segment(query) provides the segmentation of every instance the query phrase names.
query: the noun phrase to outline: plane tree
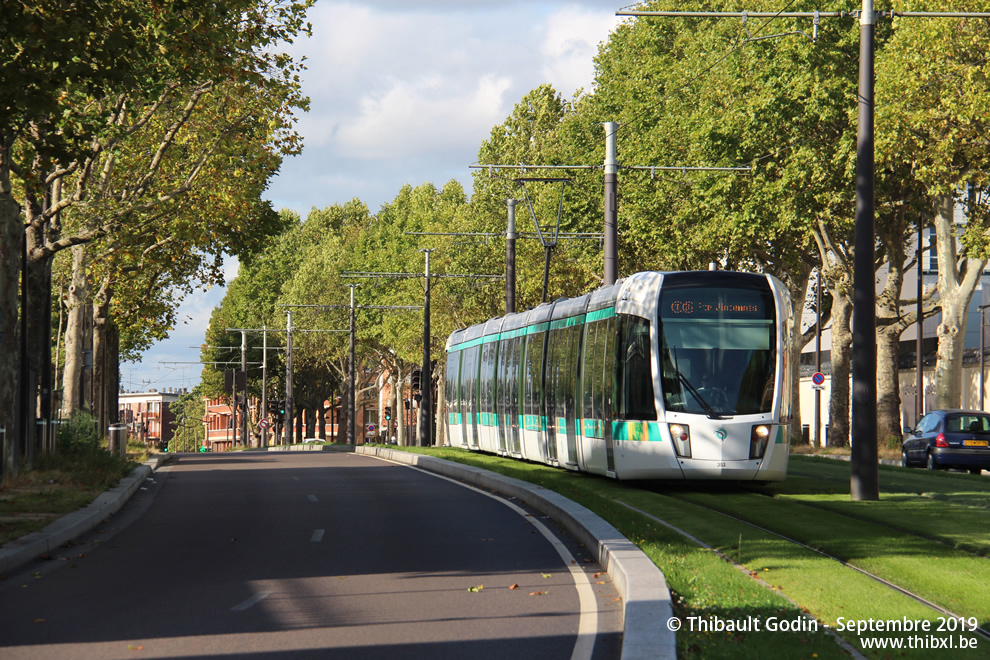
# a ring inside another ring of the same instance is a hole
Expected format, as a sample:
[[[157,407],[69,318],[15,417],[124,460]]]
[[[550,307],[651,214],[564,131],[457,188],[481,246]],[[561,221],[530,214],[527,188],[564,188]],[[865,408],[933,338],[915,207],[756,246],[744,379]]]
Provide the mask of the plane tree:
[[[986,61],[990,55],[990,23],[985,19],[904,19],[895,19],[894,35],[877,62],[877,137],[878,167],[900,168],[915,186],[917,196],[909,201],[920,207],[915,220],[935,225],[938,282],[935,292],[941,315],[935,373],[936,407],[959,407],[962,403],[962,363],[967,311],[990,254],[990,202],[986,193],[990,180],[990,144],[986,108],[990,100]],[[955,9],[986,12],[990,6],[985,0],[975,0]],[[956,207],[964,208],[965,219],[961,226],[956,221]],[[916,8],[906,1],[901,8]]]
[[[45,297],[46,278],[53,253],[155,220],[164,220],[163,207],[189,190],[190,180],[198,176],[221,142],[207,137],[203,144],[177,138],[184,112],[201,106],[202,98],[225,83],[256,91],[259,100],[255,110],[270,109],[267,122],[253,121],[254,128],[268,127],[276,136],[268,143],[274,155],[296,146],[289,119],[292,110],[305,104],[297,91],[296,64],[272,47],[307,28],[302,21],[308,1],[265,3],[246,0],[223,4],[190,2],[167,10],[140,2],[114,3],[114,8],[78,8],[73,4],[53,0],[27,5],[15,2],[4,22],[16,28],[5,34],[4,48],[15,62],[6,89],[24,92],[25,100],[10,103],[11,115],[0,118],[3,147],[0,190],[5,226],[9,228],[17,215],[7,200],[17,203],[24,218],[17,218],[27,235],[28,264],[25,281],[29,290],[27,314]],[[147,158],[133,137],[170,111],[175,111]],[[114,174],[128,170],[128,155],[137,165],[133,178],[121,185],[109,181]],[[67,236],[68,214],[73,204],[77,214],[90,217],[73,225],[77,232]],[[169,104],[172,92],[182,93],[183,102]],[[4,318],[17,317],[15,308],[4,307]],[[20,386],[33,394],[33,381]],[[182,171],[184,158],[195,165]],[[17,352],[3,350],[4,358]]]

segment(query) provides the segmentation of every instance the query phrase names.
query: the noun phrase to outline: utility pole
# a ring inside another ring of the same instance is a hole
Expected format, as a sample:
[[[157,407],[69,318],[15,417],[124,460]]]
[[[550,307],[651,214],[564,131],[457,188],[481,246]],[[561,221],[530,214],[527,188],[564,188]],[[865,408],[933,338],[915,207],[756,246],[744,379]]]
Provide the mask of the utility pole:
[[[875,230],[874,73],[875,19],[872,0],[863,0],[860,22],[860,65],[859,70],[854,271],[853,301],[852,396],[851,498],[855,501],[879,500],[879,490],[876,403],[876,333]]]
[[[604,166],[604,286],[614,285],[618,277],[617,230],[617,174],[618,170],[616,136],[616,132],[619,125],[615,122],[607,122],[603,124],[606,134],[606,144]]]
[[[287,314],[286,331],[287,335],[286,348],[286,381],[285,418],[283,423],[284,433],[283,444],[287,446],[292,445],[293,435],[294,412],[292,382],[292,334],[293,330],[292,319],[292,310],[287,310]]]
[[[430,273],[430,257],[431,249],[423,249],[419,251],[425,253],[425,290],[423,346],[422,387],[422,396],[419,415],[420,415],[418,446],[425,447],[432,446],[433,411],[432,400],[432,370],[430,336],[430,288],[431,284]]]
[[[514,313],[516,310],[515,300],[516,286],[516,267],[515,262],[517,233],[516,235],[515,216],[515,207],[517,200],[511,198],[507,200],[508,214],[506,238],[506,314]]]
[[[355,290],[360,284],[348,284],[350,291],[349,326],[349,364],[348,369],[349,377],[348,396],[349,400],[348,407],[349,420],[348,418],[347,439],[349,445],[356,445],[356,384],[355,367],[356,363],[355,352]]]

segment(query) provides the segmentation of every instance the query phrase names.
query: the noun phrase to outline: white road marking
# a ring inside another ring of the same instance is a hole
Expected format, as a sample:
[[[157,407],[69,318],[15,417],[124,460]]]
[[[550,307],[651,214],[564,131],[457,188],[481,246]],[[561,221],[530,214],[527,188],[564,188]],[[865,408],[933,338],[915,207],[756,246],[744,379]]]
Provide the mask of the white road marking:
[[[323,529],[316,529],[313,533],[311,538],[311,542],[320,542],[324,536],[325,530]]]
[[[587,575],[579,566],[571,553],[549,529],[522,508],[500,496],[440,474],[417,467],[376,456],[380,460],[410,468],[431,476],[446,480],[459,486],[469,489],[496,500],[512,509],[534,525],[556,550],[571,574],[579,599],[579,624],[575,644],[572,651],[571,660],[590,660],[598,631],[598,606],[591,583]]]
[[[273,591],[264,591],[257,593],[252,597],[233,607],[230,611],[244,611],[248,609],[269,596]]]

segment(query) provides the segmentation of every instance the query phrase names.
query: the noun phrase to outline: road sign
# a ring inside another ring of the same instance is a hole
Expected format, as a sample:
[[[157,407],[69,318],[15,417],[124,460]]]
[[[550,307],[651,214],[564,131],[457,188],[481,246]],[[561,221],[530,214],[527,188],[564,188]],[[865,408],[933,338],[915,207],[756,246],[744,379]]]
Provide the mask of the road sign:
[[[812,376],[813,389],[820,390],[824,390],[825,375],[820,372],[815,372]]]
[[[367,428],[368,432],[370,433],[374,433],[375,431],[375,425],[373,424],[369,424]]]
[[[270,421],[266,418],[262,418],[258,423],[260,428],[263,429],[268,429],[270,425]]]

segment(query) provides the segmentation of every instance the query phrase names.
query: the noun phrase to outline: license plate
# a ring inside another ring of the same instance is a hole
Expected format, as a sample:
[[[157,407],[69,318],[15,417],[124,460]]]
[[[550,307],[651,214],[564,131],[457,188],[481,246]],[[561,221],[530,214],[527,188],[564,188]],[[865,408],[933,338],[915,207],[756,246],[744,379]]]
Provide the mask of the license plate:
[[[964,446],[977,447],[988,447],[988,440],[964,440]]]

